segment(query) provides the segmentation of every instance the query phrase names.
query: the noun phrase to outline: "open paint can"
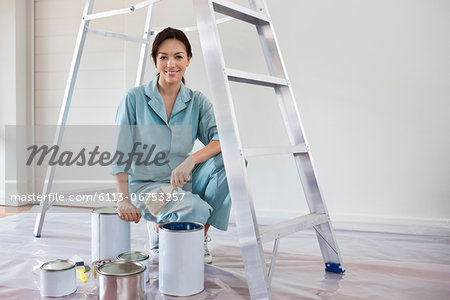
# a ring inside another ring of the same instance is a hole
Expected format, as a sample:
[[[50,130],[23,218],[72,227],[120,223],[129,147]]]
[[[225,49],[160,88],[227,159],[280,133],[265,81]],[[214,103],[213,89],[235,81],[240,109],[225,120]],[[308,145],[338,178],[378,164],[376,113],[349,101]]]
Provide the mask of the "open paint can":
[[[93,278],[97,279],[97,271],[99,267],[105,264],[114,261],[111,259],[106,259],[104,260],[98,260],[91,263],[91,270]]]
[[[159,289],[161,293],[173,296],[190,296],[204,291],[204,227],[202,224],[193,222],[171,222],[159,225]]]
[[[144,274],[146,270],[146,266],[138,262],[126,261],[113,261],[99,267],[97,271],[98,282],[99,300],[142,300],[146,299],[146,284]]]
[[[60,297],[68,295],[74,293],[76,290],[76,270],[75,263],[69,260],[59,260],[47,262],[41,265],[40,270],[40,292],[41,296],[46,297]]]
[[[126,252],[121,254],[118,256],[118,260],[133,261],[141,263],[146,266],[146,271],[144,272],[145,282],[149,282],[149,255],[143,252],[135,251],[129,251],[131,252]]]
[[[92,232],[91,237],[91,249],[92,261],[96,261],[102,259],[116,259],[119,254],[130,251],[130,223],[119,218],[117,211],[117,207],[113,206],[108,207],[101,207],[93,209],[91,216],[91,228]]]

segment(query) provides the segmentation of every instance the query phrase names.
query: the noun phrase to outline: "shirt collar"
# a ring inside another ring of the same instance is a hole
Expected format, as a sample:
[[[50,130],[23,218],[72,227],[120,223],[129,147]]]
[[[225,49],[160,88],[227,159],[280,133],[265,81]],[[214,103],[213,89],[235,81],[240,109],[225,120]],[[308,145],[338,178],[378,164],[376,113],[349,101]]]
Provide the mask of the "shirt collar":
[[[167,116],[164,104],[163,99],[158,89],[157,85],[159,76],[157,76],[147,84],[144,89],[145,94],[151,99],[148,102],[149,105],[162,120],[167,124]],[[186,86],[182,83],[174,104],[171,115],[171,121],[173,116],[186,108],[186,103],[191,100],[191,94]]]

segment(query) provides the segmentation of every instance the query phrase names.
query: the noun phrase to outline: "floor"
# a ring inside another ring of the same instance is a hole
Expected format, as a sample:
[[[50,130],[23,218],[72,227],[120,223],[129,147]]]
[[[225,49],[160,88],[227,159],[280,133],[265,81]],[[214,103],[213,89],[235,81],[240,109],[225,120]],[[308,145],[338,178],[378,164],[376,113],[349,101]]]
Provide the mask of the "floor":
[[[274,299],[437,299],[450,299],[450,222],[415,224],[400,221],[390,224],[351,223],[335,221],[334,225],[346,270],[344,276],[325,272],[314,232],[310,231],[299,232],[281,240],[277,264],[273,276],[272,291]],[[90,260],[90,211],[71,208],[61,208],[55,207],[47,214],[42,237],[38,239],[34,238],[32,233],[37,207],[27,210],[0,218],[0,258],[0,299],[40,299],[39,288],[39,267],[43,262],[60,258],[69,258],[74,255],[82,257],[86,262]],[[205,291],[198,295],[182,299],[249,299],[246,279],[234,224],[230,224],[229,232],[222,232],[212,229],[210,249],[214,257],[213,265],[205,265]],[[132,250],[147,250],[147,236],[145,223],[132,224]],[[63,299],[96,299],[96,288],[94,279],[89,278],[87,283],[77,282],[77,292]],[[147,299],[181,299],[161,295],[158,290],[158,273],[157,266],[152,266],[150,276],[151,280],[147,287]],[[264,249],[268,260],[272,245],[267,244]]]
[[[15,207],[0,205],[0,218],[2,218],[8,216],[15,215],[22,212],[30,210],[33,207],[31,206],[21,206]]]

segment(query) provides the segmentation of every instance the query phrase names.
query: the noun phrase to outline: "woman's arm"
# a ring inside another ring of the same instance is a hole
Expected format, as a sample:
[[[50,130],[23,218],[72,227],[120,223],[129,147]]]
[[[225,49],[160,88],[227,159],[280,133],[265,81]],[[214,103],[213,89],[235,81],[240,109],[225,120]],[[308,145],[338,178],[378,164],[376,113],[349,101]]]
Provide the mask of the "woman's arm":
[[[220,141],[216,140],[214,140],[210,142],[210,143],[200,150],[192,154],[192,158],[194,166],[199,163],[203,162],[215,156],[221,152],[221,150]]]
[[[119,217],[127,221],[133,221],[136,223],[138,223],[141,217],[140,211],[130,202],[129,192],[128,185],[128,175],[126,172],[115,174],[118,194],[122,196],[119,198],[118,205],[118,209]]]
[[[213,157],[221,152],[220,141],[214,140],[200,150],[191,155],[185,160],[176,168],[172,171],[171,178],[171,184],[175,188],[184,186],[191,178],[191,173],[194,168],[196,164],[201,163]]]

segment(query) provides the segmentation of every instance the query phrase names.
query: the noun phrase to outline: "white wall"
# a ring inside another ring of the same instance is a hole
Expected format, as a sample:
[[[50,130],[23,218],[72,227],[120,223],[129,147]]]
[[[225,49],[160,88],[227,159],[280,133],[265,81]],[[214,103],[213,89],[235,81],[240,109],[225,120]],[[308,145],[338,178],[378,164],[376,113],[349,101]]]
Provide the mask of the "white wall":
[[[283,49],[314,157],[322,189],[332,214],[353,214],[421,218],[450,218],[450,136],[447,132],[450,128],[450,59],[450,35],[449,2],[444,0],[424,1],[288,1],[294,8],[295,13],[287,15],[287,10],[277,9],[276,1],[269,1],[273,20],[279,33],[280,44]]]
[[[15,69],[15,65],[14,56],[15,58],[14,47],[8,46],[15,43],[14,31],[6,30],[6,28],[11,28],[11,26],[14,22],[14,3],[11,1],[0,2],[0,28],[4,28],[2,31],[2,39],[0,39],[0,93],[2,101],[0,103],[0,112],[1,116],[0,120],[1,124],[0,133],[0,168],[2,172],[0,172],[0,179],[1,183],[0,188],[0,192],[2,196],[0,196],[0,204],[4,203],[5,187],[5,130],[4,125],[14,121],[11,111],[15,112],[15,107],[11,108],[10,102],[5,100],[7,99],[11,100],[15,98],[15,91],[7,87],[15,84],[15,80],[14,76],[11,76],[11,71]]]
[[[68,75],[85,1],[81,0],[35,0],[35,38],[36,80],[36,125],[43,125],[56,124],[58,119],[60,107]],[[113,124],[114,120],[115,110],[124,89],[123,81],[124,73],[124,41],[88,35],[83,53],[67,124],[73,125],[86,124]],[[123,31],[124,25],[124,18],[120,16],[112,19],[96,20],[91,22],[92,27],[113,31]],[[94,10],[100,11],[124,7],[124,0],[106,1],[95,1]]]
[[[445,0],[356,1],[350,0],[335,2],[328,1],[268,0],[271,15],[288,70],[312,153],[321,187],[331,215],[383,216],[397,218],[450,219],[450,157],[450,135],[446,132],[450,127],[450,73],[449,2]],[[69,120],[70,124],[111,124],[122,93],[133,84],[139,48],[135,45],[95,36],[88,38]],[[36,0],[36,124],[55,124],[78,28],[84,0]],[[250,159],[249,170],[256,208],[263,213],[278,215],[306,209],[291,160],[287,158],[272,159]],[[277,133],[281,128],[281,118],[274,114],[278,109],[272,92],[234,84],[235,103],[244,146],[281,145],[287,143],[286,135]],[[220,24],[226,62],[229,67],[267,73],[254,29],[237,21]],[[168,0],[158,5],[154,26],[186,27],[194,25],[195,19],[190,1]],[[188,32],[195,53],[187,75],[188,86],[209,94],[201,51],[196,33]],[[99,21],[96,27],[140,36],[142,32],[134,31],[144,19],[144,13],[139,12],[136,16],[117,17],[112,21]],[[129,0],[96,0],[95,11],[121,7],[136,2]],[[154,68],[149,68],[147,80],[154,74]],[[260,172],[264,166],[269,166],[270,172]]]
[[[22,125],[31,124],[33,120],[32,97],[32,59],[31,55],[32,43],[31,35],[32,33],[32,3],[25,0],[6,0],[0,2],[0,29],[2,38],[0,40],[0,142],[0,204],[5,204],[5,194],[7,191],[5,184],[6,175],[5,177],[6,159],[15,160],[11,157],[5,158],[5,140],[6,136],[5,125]],[[30,175],[28,183],[9,183],[8,192],[26,192],[31,186],[32,180]],[[11,175],[20,172],[19,165],[10,161],[9,170],[9,179],[15,180]]]

